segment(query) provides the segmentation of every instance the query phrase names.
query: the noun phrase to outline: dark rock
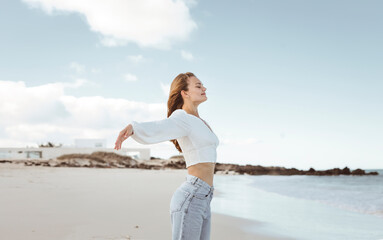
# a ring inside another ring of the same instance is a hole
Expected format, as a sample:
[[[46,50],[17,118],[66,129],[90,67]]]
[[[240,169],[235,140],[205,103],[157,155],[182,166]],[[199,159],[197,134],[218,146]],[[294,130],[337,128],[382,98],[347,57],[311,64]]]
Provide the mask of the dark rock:
[[[354,175],[365,175],[365,171],[363,170],[358,168],[358,169],[352,171],[351,174]]]
[[[350,169],[347,167],[345,167],[341,172],[341,174],[349,175],[350,173]]]
[[[105,152],[99,151],[91,154],[68,154],[57,157],[57,160],[60,162],[56,165],[60,166],[83,167],[88,167],[109,168],[114,167],[123,168],[136,166],[138,162],[129,156],[124,156],[111,152]]]

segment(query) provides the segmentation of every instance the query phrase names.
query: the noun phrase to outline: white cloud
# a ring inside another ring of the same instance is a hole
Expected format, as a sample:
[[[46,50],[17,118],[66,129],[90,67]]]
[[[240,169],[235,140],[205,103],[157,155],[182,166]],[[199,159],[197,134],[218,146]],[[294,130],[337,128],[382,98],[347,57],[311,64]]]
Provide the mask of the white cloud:
[[[130,82],[134,81],[137,81],[138,80],[137,76],[136,76],[132,74],[128,73],[124,75],[125,82],[126,81]]]
[[[101,42],[106,46],[118,46],[125,45],[130,42],[136,43],[141,47],[150,47],[162,49],[170,49],[173,42],[187,40],[190,34],[193,30],[197,29],[197,25],[191,17],[189,8],[197,4],[195,0],[138,0],[134,1],[116,0],[112,1],[92,0],[22,0],[31,7],[40,8],[48,14],[74,12],[82,14],[89,25],[91,30],[101,34]]]
[[[184,50],[181,50],[181,55],[183,59],[190,61],[194,59],[193,55],[191,55],[193,54],[189,52]]]
[[[46,84],[32,87],[26,87],[25,83],[21,81],[17,82],[9,81],[0,81],[0,117],[0,123],[6,125],[15,123],[28,122],[53,121],[53,120],[65,117],[69,114],[64,104],[60,101],[53,101],[50,99],[55,99],[60,96],[64,95],[64,88],[77,88],[83,86],[86,81],[85,79],[78,79],[73,83],[59,82]]]
[[[98,85],[86,79],[82,78],[78,78],[74,80],[76,81],[72,83],[71,82],[67,82],[59,83],[63,85],[63,87],[72,88],[78,88],[84,86],[85,84],[96,85]]]
[[[101,39],[101,43],[105,46],[110,47],[114,47],[127,45],[128,41],[123,39],[119,39],[111,37],[102,36]]]
[[[159,104],[155,103],[151,104],[115,98],[105,98],[100,96],[80,97],[70,96],[65,93],[65,89],[80,85],[77,83],[63,83],[59,82],[41,85],[32,87],[26,86],[25,82],[0,81],[0,147],[14,147],[37,146],[38,143],[43,143],[49,141],[66,145],[72,145],[75,138],[106,138],[108,147],[113,147],[114,142],[120,130],[126,126],[131,120],[142,121],[149,121],[158,120],[166,117],[166,104]],[[173,154],[177,152],[170,142],[165,142],[152,147],[161,151],[165,149]],[[132,147],[143,146],[131,140],[123,147]]]
[[[131,55],[126,58],[130,59],[128,60],[134,63],[140,63],[145,61],[145,58],[141,55]]]
[[[80,64],[76,62],[71,62],[69,67],[72,69],[73,69],[78,73],[84,73],[85,71],[85,66]]]
[[[161,82],[160,85],[161,83],[161,88],[163,92],[166,97],[169,97],[170,90],[170,86],[172,85],[168,84],[165,84]]]

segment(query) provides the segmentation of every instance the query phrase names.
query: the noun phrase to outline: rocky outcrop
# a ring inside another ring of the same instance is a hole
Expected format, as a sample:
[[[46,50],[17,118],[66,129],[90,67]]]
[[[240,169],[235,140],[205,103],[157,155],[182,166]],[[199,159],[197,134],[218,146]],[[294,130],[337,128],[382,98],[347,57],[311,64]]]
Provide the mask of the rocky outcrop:
[[[60,156],[54,159],[47,160],[27,160],[23,163],[28,166],[38,166],[61,167],[78,167],[101,168],[134,168],[138,167],[138,161],[133,159],[129,156],[124,156],[111,152],[103,152],[95,152],[91,154],[68,154]]]
[[[182,155],[173,156],[169,159],[156,158],[152,157],[150,160],[144,161],[136,160],[129,156],[124,156],[111,152],[103,152],[99,151],[91,154],[71,154],[63,155],[55,159],[45,160],[20,160],[16,161],[6,160],[0,160],[0,163],[4,163],[8,162],[12,163],[17,162],[23,163],[28,166],[70,167],[106,168],[129,168],[152,169],[160,170],[161,169],[185,169],[186,165]],[[215,174],[242,175],[242,174],[253,175],[313,175],[317,176],[340,175],[356,175],[360,176],[365,175],[378,175],[378,172],[373,172],[367,173],[363,170],[358,168],[352,171],[347,167],[341,169],[337,168],[326,170],[316,170],[312,168],[306,171],[294,168],[274,167],[265,167],[258,165],[248,165],[226,164],[216,163],[215,170]]]
[[[342,169],[336,168],[328,170],[316,170],[311,167],[308,171],[300,170],[295,168],[273,167],[265,167],[258,165],[257,166],[251,165],[245,165],[227,164],[223,164],[217,163],[215,168],[215,172],[233,171],[240,174],[259,175],[313,175],[317,176],[338,175],[378,175],[378,172],[373,172],[367,173],[363,170],[358,168],[358,169],[352,171],[347,167]]]

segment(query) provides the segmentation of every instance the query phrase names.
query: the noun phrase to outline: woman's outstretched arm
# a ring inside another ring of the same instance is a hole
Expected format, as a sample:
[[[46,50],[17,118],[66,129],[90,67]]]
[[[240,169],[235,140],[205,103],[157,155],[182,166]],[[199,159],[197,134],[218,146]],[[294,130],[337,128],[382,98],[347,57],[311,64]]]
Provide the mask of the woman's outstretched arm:
[[[121,131],[117,139],[115,149],[120,149],[122,142],[130,136],[136,141],[142,144],[153,144],[174,139],[180,138],[189,134],[191,130],[190,125],[187,119],[186,113],[176,110],[167,118],[162,120],[145,122],[139,122],[133,121],[125,128]]]

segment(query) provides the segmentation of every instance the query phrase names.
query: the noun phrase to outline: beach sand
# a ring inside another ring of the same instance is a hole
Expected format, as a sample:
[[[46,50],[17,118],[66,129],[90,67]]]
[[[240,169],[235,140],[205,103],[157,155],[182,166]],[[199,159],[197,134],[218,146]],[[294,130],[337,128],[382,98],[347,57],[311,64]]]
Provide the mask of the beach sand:
[[[0,239],[13,240],[61,240],[112,239],[116,240],[123,239],[171,239],[171,226],[169,210],[170,200],[174,191],[185,179],[188,170],[162,170],[79,168],[25,166],[21,164],[12,164],[6,163],[0,165]],[[219,214],[212,212],[212,224],[211,239],[246,239],[269,240],[281,238],[253,234],[245,229],[255,229],[262,223],[245,219]],[[213,199],[211,204],[215,204]]]

